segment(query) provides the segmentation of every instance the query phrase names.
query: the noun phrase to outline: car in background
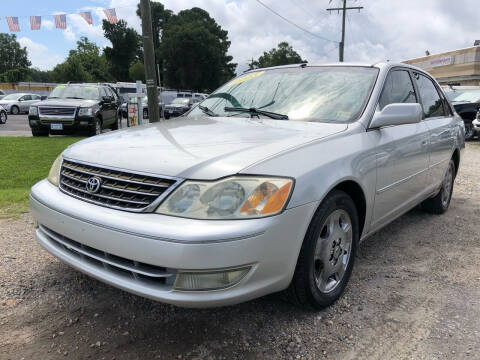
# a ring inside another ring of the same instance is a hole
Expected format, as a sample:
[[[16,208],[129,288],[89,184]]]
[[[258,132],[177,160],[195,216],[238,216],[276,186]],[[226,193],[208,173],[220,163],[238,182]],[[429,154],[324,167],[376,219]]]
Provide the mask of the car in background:
[[[188,98],[177,98],[173,100],[171,104],[165,106],[165,110],[164,113],[165,119],[167,119],[173,117],[177,117],[182,115],[191,109],[194,104],[199,103],[199,101],[195,100],[191,97],[186,97]]]
[[[5,95],[6,97],[6,93],[2,90],[0,90],[0,99],[2,99]]]
[[[480,108],[480,86],[449,86],[447,87],[443,87],[446,95],[451,102],[456,111],[462,118],[465,124],[465,140],[472,140],[476,133],[473,122]]]
[[[0,107],[0,124],[5,124],[7,121],[8,115],[7,117],[7,112],[1,105]]]
[[[113,130],[117,130],[119,125],[118,116],[118,96],[110,86],[104,84],[77,83],[71,84],[59,85],[52,91],[47,100],[40,102],[36,102],[30,106],[28,119],[33,136],[43,136],[65,134],[72,134],[79,131],[87,131],[88,135],[92,136],[100,134],[103,129],[109,128]]]
[[[20,113],[28,113],[30,105],[36,102],[41,101],[41,96],[36,94],[24,93],[15,93],[4,96],[0,101],[0,105],[8,112],[13,115],[16,115]]]
[[[142,111],[143,111],[142,115],[144,119],[148,119],[149,118],[148,111],[148,100],[147,96],[143,96],[145,97],[142,97]],[[126,104],[126,102],[122,104],[121,105],[120,111],[122,118],[128,118],[127,102]],[[165,104],[161,102],[160,101],[160,95],[159,98],[159,111],[161,114],[162,108],[164,111]],[[137,102],[137,97],[132,97],[130,101]],[[126,126],[129,126],[128,122]]]

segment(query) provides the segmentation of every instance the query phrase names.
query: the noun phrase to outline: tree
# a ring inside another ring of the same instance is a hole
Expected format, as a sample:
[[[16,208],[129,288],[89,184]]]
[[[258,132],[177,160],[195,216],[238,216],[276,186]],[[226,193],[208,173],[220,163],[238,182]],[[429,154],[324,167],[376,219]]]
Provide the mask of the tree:
[[[37,82],[43,82],[47,83],[53,81],[53,76],[52,71],[45,71],[35,68],[30,68],[29,71],[28,77],[28,81]]]
[[[28,60],[28,54],[25,47],[22,48],[16,39],[16,34],[6,34],[0,33],[0,74],[8,73],[10,75],[4,75],[10,78],[16,78],[16,81],[20,81],[27,77],[28,73],[27,70],[32,63]],[[18,70],[20,71],[13,71]]]
[[[258,60],[253,62],[249,64],[249,70],[260,68],[275,66],[303,63],[307,63],[307,60],[303,60],[299,54],[286,42],[282,42],[278,44],[278,48],[274,48],[260,56]]]
[[[115,24],[111,24],[107,21],[103,19],[103,28],[105,37],[111,42],[112,46],[104,48],[104,53],[109,64],[110,68],[110,72],[117,81],[128,81],[129,77],[129,69],[134,63],[140,59],[140,43],[141,39],[137,32],[133,28],[129,28],[124,20],[120,20]]]
[[[234,76],[237,64],[230,63],[233,58],[227,54],[230,44],[227,31],[222,29],[216,22],[205,10],[198,8],[193,8],[189,10],[183,10],[169,19],[164,30],[160,47],[160,51],[165,58],[165,82],[168,87],[191,89],[199,91],[211,91]]]
[[[153,40],[155,52],[159,49],[162,35],[164,29],[169,19],[173,16],[173,12],[171,10],[165,9],[164,5],[160,2],[150,1],[151,14],[152,22]],[[141,18],[140,4],[137,4],[137,16]]]
[[[87,82],[110,81],[112,78],[108,70],[108,64],[104,55],[100,53],[100,48],[95,44],[91,42],[85,37],[81,37],[79,41],[77,41],[77,48],[70,50],[69,54],[65,62],[57,65],[53,70],[51,75],[54,81],[58,82],[77,81]]]
[[[138,61],[129,68],[129,72],[130,80],[135,82],[136,80],[140,80],[144,82],[145,82],[145,72],[144,65],[142,62]]]

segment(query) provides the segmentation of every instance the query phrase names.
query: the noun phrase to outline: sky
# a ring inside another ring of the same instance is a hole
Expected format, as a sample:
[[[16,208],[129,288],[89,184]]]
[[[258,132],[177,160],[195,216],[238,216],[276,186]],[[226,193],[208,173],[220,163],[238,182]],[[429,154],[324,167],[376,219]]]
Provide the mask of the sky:
[[[348,0],[349,6],[364,6],[360,12],[353,10],[348,12],[346,24],[345,61],[356,61],[372,63],[385,60],[397,61],[424,56],[427,49],[431,54],[472,46],[475,40],[480,38],[477,15],[480,4],[477,0]],[[250,59],[258,57],[284,40],[289,42],[300,55],[312,64],[338,61],[338,44],[341,34],[341,15],[335,12],[329,13],[326,8],[340,6],[341,0],[260,0],[281,15],[311,33],[303,31],[269,11],[256,0],[162,0],[163,5],[175,12],[197,6],[206,10],[228,32],[231,45],[229,52],[238,64],[238,72],[245,70]],[[101,23],[104,8],[116,8],[117,18],[126,20],[129,25],[141,32],[141,23],[135,12],[138,0],[79,0],[71,1],[49,0],[5,0],[1,2],[2,16],[0,22],[0,32],[9,32],[5,16],[19,16],[21,32],[16,33],[18,41],[27,48],[32,65],[43,70],[48,70],[64,60],[81,36],[85,36],[102,47],[109,46],[109,41],[104,38]],[[67,30],[55,29],[53,14],[67,12]],[[29,15],[42,15],[42,28],[38,31],[30,30]],[[85,10],[92,11],[94,25],[88,25],[77,13]]]

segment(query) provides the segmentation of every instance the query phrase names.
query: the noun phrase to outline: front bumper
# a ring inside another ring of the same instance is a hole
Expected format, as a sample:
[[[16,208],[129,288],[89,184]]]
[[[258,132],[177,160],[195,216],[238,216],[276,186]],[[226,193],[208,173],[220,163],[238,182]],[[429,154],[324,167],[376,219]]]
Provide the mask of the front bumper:
[[[287,210],[279,215],[261,219],[241,220],[194,220],[149,213],[133,213],[111,209],[91,204],[66,195],[44,179],[32,188],[30,199],[33,216],[40,225],[36,232],[36,239],[50,253],[84,273],[119,288],[152,299],[185,307],[202,307],[231,305],[285,289],[289,284],[294,272],[299,251],[309,223],[318,204],[314,202]],[[180,291],[173,288],[173,280],[160,284],[142,281],[134,276],[127,276],[111,270],[110,266],[101,266],[74,255],[50,237],[52,232],[94,251],[109,254],[135,262],[163,268],[174,274],[184,271],[209,271],[246,266],[251,266],[249,273],[236,284],[226,289],[206,291]]]
[[[63,130],[61,131],[73,131],[78,130],[89,129],[95,126],[95,116],[78,116],[78,114],[75,118],[65,119],[41,118],[37,115],[28,115],[29,123],[30,128],[45,130],[51,130],[51,124],[62,124]]]

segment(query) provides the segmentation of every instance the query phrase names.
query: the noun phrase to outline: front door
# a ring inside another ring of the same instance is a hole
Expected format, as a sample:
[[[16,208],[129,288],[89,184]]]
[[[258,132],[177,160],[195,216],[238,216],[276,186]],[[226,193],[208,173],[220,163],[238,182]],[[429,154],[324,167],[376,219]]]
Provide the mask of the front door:
[[[425,119],[424,121],[430,132],[430,140],[429,151],[430,155],[429,168],[429,174],[427,186],[432,190],[440,185],[443,180],[447,167],[448,163],[451,158],[455,144],[454,143],[454,136],[455,130],[453,114],[446,100],[430,78],[422,74],[413,72],[422,103]]]
[[[410,207],[425,193],[425,186],[427,181],[429,133],[427,125],[423,122],[412,124],[408,124],[386,127],[378,130],[377,177],[374,210],[372,221],[372,229],[380,227],[387,223]],[[388,75],[379,102],[377,111],[381,111],[386,105],[394,103],[418,103],[418,97],[415,91],[410,73],[407,69],[395,68]]]

